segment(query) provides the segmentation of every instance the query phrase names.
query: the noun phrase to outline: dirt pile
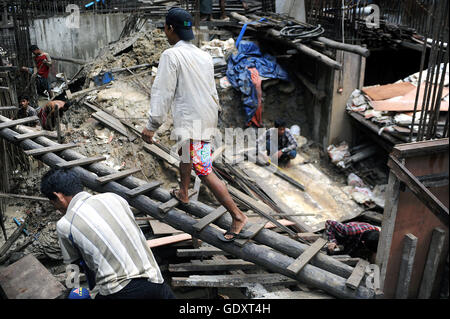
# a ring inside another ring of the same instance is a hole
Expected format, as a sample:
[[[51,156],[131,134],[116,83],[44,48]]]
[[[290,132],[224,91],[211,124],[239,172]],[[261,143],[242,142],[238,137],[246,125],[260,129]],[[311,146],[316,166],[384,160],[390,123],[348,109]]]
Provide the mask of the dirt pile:
[[[87,67],[87,78],[92,79],[103,71],[105,72],[111,69],[133,67],[131,66],[146,64],[155,65],[158,63],[161,53],[165,50],[170,47],[164,32],[158,29],[155,29],[150,31],[143,31],[131,37],[125,38],[103,49],[99,55],[92,64]]]

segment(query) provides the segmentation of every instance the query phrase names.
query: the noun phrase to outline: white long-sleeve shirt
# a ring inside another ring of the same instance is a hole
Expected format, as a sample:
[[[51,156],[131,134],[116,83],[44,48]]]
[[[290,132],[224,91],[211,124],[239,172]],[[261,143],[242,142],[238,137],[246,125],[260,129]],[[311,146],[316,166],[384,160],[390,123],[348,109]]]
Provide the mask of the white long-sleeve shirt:
[[[219,106],[219,101],[214,78],[214,69],[212,57],[192,44],[181,40],[172,47],[164,51],[160,58],[157,74],[152,87],[149,118],[146,128],[155,132],[163,124],[166,119],[169,107],[172,109],[174,128],[174,136],[179,142],[189,139],[209,141],[217,128]]]

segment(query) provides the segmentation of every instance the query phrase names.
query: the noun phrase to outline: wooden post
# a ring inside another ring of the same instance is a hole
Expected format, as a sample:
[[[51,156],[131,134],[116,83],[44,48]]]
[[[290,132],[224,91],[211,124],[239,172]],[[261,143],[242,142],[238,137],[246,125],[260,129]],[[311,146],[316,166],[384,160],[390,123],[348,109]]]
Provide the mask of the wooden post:
[[[386,193],[391,195],[387,196],[383,216],[380,237],[377,250],[376,263],[380,268],[380,285],[384,291],[384,282],[391,245],[397,212],[398,203],[400,188],[400,182],[392,171],[390,172]]]
[[[440,264],[442,260],[446,234],[444,230],[440,228],[435,228],[433,231],[432,237],[425,266],[424,269],[418,297],[420,299],[428,299],[432,298],[433,291],[436,281],[438,281],[437,275]]]
[[[56,114],[57,120],[57,129],[58,143],[62,144],[61,128],[60,125],[60,114],[58,106],[57,108]]]
[[[402,257],[400,265],[399,273],[397,281],[396,298],[399,299],[408,299],[409,295],[409,289],[412,272],[414,263],[414,259],[416,250],[417,242],[417,237],[411,234],[406,234],[404,238],[404,243]]]

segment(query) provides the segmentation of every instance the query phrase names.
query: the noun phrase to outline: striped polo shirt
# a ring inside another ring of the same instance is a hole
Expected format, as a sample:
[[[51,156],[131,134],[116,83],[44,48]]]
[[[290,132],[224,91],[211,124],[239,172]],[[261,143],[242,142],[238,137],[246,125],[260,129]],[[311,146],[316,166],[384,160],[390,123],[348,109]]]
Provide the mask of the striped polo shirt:
[[[118,292],[134,278],[145,278],[154,283],[163,283],[163,278],[159,268],[142,232],[136,222],[127,201],[114,193],[105,193],[97,195],[92,195],[86,192],[80,192],[73,197],[64,216],[57,223],[57,231],[64,261],[67,265],[82,257],[87,265],[96,275],[96,284],[101,295],[108,295]],[[73,241],[79,250],[74,247],[69,237],[71,232]]]

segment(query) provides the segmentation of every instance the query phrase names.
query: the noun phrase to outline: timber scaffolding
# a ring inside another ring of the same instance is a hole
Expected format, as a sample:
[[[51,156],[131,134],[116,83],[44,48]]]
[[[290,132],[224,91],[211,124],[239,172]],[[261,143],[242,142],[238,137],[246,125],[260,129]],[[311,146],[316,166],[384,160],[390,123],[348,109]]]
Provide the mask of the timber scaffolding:
[[[192,199],[189,204],[181,204],[172,197],[168,191],[163,189],[158,181],[145,182],[132,176],[138,170],[134,169],[119,172],[99,162],[105,158],[88,158],[70,149],[78,146],[74,144],[58,144],[43,136],[20,139],[20,135],[29,134],[32,130],[0,115],[0,136],[7,141],[16,145],[23,149],[25,153],[31,155],[51,167],[71,167],[80,177],[85,186],[97,192],[113,192],[126,199],[131,206],[152,217],[222,250],[236,257],[256,264],[264,268],[323,291],[337,298],[347,298],[368,299],[375,298],[379,293],[364,285],[369,281],[360,266],[354,268],[319,251],[327,243],[320,237],[311,246],[263,227],[266,223],[261,225],[249,223],[244,227],[244,233],[252,236],[249,241],[226,243],[217,238],[221,231],[211,224],[227,230],[231,225],[231,220],[223,207],[214,208]],[[34,121],[35,117],[20,120],[22,124],[28,121]],[[161,152],[166,153],[162,147]]]

